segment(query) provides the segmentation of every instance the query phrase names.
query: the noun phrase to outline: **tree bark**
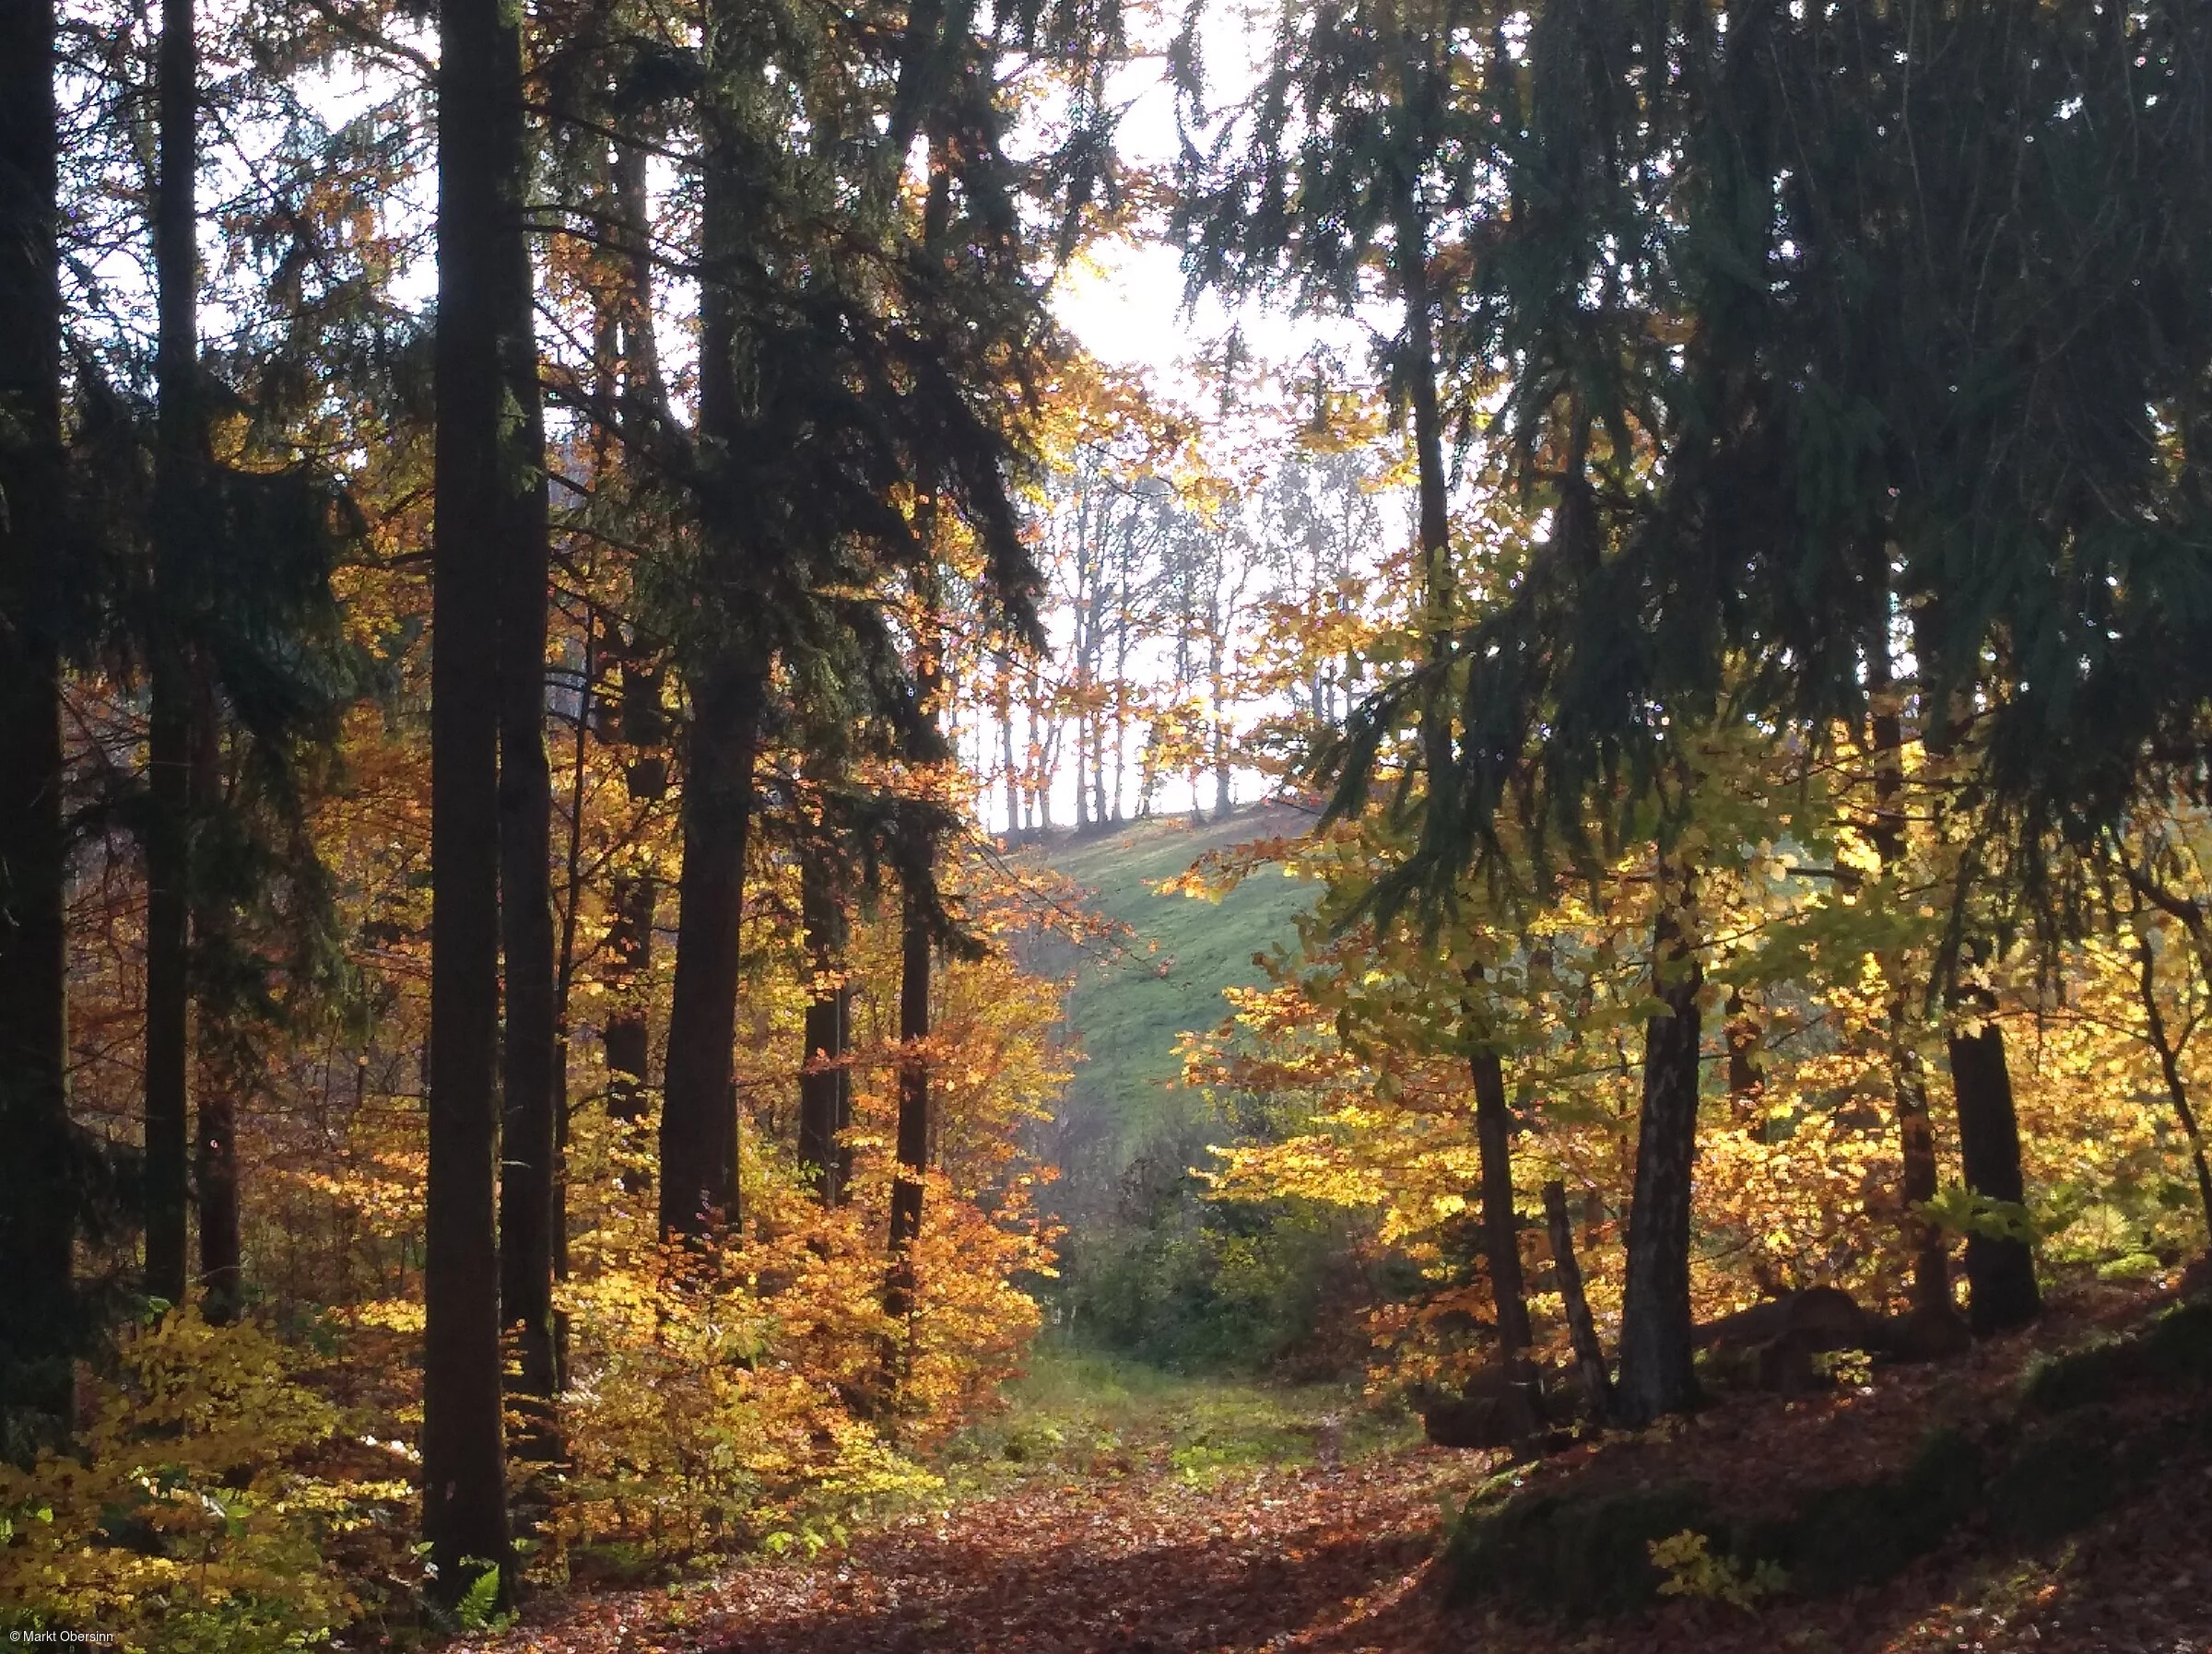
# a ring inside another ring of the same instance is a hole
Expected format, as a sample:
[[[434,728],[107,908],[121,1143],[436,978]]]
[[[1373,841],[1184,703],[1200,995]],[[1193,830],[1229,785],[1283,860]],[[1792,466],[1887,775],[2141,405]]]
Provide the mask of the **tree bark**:
[[[848,1066],[851,991],[844,979],[846,925],[842,897],[825,853],[817,846],[801,850],[802,910],[806,953],[813,983],[805,1020],[805,1057],[799,1085],[798,1156],[824,1206],[837,1206],[845,1201],[850,1173],[850,1149],[840,1140],[851,1119],[850,1074]]]
[[[248,1079],[237,1041],[228,1025],[231,1006],[212,1003],[203,994],[200,1008],[195,1181],[203,1312],[207,1320],[221,1325],[235,1320],[243,1304],[242,1254],[236,1134],[236,1098]],[[190,750],[191,805],[196,819],[208,820],[220,804],[219,733],[214,685],[204,672],[194,676]],[[230,911],[203,895],[195,904],[192,922],[206,946],[218,949],[227,944]]]
[[[1478,1050],[1470,1058],[1477,1102],[1477,1126],[1482,1191],[1482,1218],[1503,1364],[1510,1370],[1522,1364],[1532,1340],[1519,1247],[1511,1157],[1512,1114],[1505,1097],[1501,1064],[1494,1051]]]
[[[902,901],[902,933],[896,1148],[897,1167],[892,1192],[888,1235],[891,1261],[885,1299],[886,1314],[895,1322],[904,1321],[913,1311],[918,1286],[912,1250],[921,1226],[929,1141],[930,1086],[925,1044],[930,1033],[930,998],[933,944],[923,902],[911,887]]]
[[[646,1114],[650,1038],[647,990],[660,886],[649,867],[642,865],[616,876],[608,945],[613,961],[610,1010],[601,1035],[609,1075],[608,1110],[629,1136]],[[666,792],[667,761],[663,748],[667,733],[660,673],[638,658],[635,649],[625,647],[620,664],[619,734],[634,751],[625,769],[626,790],[632,805],[658,802]],[[649,1187],[644,1171],[625,1172],[624,1188],[640,1194]]]
[[[2180,1054],[2170,1034],[2156,991],[2156,956],[2149,936],[2140,929],[2140,896],[2136,897],[2138,932],[2139,994],[2145,1011],[2149,1039],[2158,1057],[2169,1097],[2188,1143],[2206,1226],[2208,1248],[2212,1248],[2212,1164],[2208,1164],[2205,1142],[2180,1066]]]
[[[81,1187],[67,1106],[65,775],[54,595],[64,575],[65,490],[60,414],[61,312],[56,240],[58,175],[55,16],[52,0],[13,0],[0,8],[0,1255],[8,1261],[8,1290],[0,1293],[0,1425],[24,1425],[17,1438],[59,1436],[70,1417],[77,1314],[72,1271]]]
[[[148,757],[149,813],[144,845],[147,884],[144,1103],[145,1289],[150,1297],[181,1306],[188,1297],[191,855],[191,675],[187,657],[200,477],[196,316],[197,53],[192,0],[163,0],[158,64],[159,161],[153,229],[157,282],[159,394],[153,595],[147,616],[150,687]]]
[[[1555,1180],[1546,1183],[1542,1195],[1551,1249],[1580,1379],[1595,1422],[1608,1424],[1614,1415],[1613,1390],[1603,1349],[1585,1296],[1582,1273],[1574,1249],[1563,1184]]]
[[[424,1519],[439,1598],[456,1601],[488,1564],[500,1569],[505,1597],[512,1568],[505,1495],[498,1249],[494,1226],[495,1090],[499,1044],[500,854],[498,628],[503,546],[517,508],[514,490],[537,487],[543,459],[515,449],[501,407],[512,361],[528,346],[500,335],[514,319],[505,295],[524,205],[519,17],[498,0],[446,0],[440,13],[436,509],[433,545],[431,1016],[422,1472]]]
[[[531,259],[523,222],[501,223],[494,257],[509,463],[518,469],[506,482],[499,561],[499,853],[505,994],[500,1209],[501,1316],[513,1347],[512,1393],[530,1400],[534,1456],[553,1451],[548,1404],[558,1382],[552,1298],[554,1191],[557,1173],[559,1045],[551,886],[552,785],[545,733],[550,542]],[[526,176],[525,129],[518,96],[500,141]]]
[[[1724,1008],[1731,1112],[1739,1123],[1751,1123],[1759,1110],[1763,1085],[1763,1073],[1759,1057],[1760,1028],[1759,1019],[1739,991],[1730,991]]]
[[[1882,961],[1891,991],[1886,1009],[1887,1057],[1898,1124],[1900,1156],[1900,1192],[1908,1247],[1912,1256],[1913,1304],[1919,1313],[1956,1320],[1947,1243],[1940,1226],[1924,1214],[1939,1190],[1938,1164],[1924,1067],[1913,1038],[1912,1016],[1902,956],[1894,955]],[[1889,641],[1886,634],[1867,651],[1876,807],[1872,839],[1886,874],[1902,861],[1905,848],[1905,819],[1901,804],[1903,726],[1893,682]]]
[[[1947,1040],[1967,1190],[1981,1199],[2023,1204],[2025,1195],[2017,1119],[2002,1033],[1992,1020],[1972,1036],[1955,1031]],[[1965,1248],[1965,1268],[1969,1287],[1968,1323],[1978,1336],[2022,1326],[2038,1316],[2041,1308],[2031,1249],[2026,1240],[1970,1232]]]
[[[1653,942],[1654,994],[1667,1009],[1647,1021],[1641,1107],[1629,1237],[1618,1399],[1624,1421],[1638,1426],[1694,1405],[1700,1394],[1694,1375],[1689,1269],[1693,1177],[1699,1098],[1701,969],[1685,918],[1691,900],[1687,877],[1682,878],[1679,900],[1667,889],[1669,870],[1661,858],[1660,904]]]
[[[609,1073],[608,1107],[611,1117],[625,1128],[626,1147],[646,1111],[650,1038],[645,985],[649,977],[659,885],[648,863],[616,875],[609,946],[615,961],[615,994],[601,1037]],[[619,140],[614,145],[609,176],[624,259],[624,281],[617,305],[626,416],[658,424],[668,416],[653,326],[653,281],[648,221],[650,215],[644,149]],[[666,792],[668,721],[663,698],[664,675],[634,636],[620,646],[619,739],[634,751],[625,771],[626,792],[632,805],[657,803]],[[646,1172],[634,1169],[624,1173],[624,1187],[633,1193],[646,1192]]]
[[[733,1171],[735,1122],[732,1101],[733,1051],[741,963],[740,933],[757,745],[766,688],[764,669],[724,665],[695,688],[681,810],[683,844],[676,965],[660,1139],[660,1224],[665,1234],[701,1238],[718,1225],[735,1226],[740,1216]]]

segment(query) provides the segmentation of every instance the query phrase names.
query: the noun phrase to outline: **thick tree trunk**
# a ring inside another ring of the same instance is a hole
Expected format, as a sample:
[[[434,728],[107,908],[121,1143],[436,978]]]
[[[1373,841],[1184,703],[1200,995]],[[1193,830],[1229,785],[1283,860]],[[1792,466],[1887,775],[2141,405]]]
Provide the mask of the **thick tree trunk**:
[[[1975,1035],[1954,1032],[1948,1041],[1966,1188],[1978,1198],[2020,1205],[2026,1200],[2018,1126],[2002,1033],[1994,1022],[1986,1022]],[[2041,1308],[2031,1250],[2026,1240],[1977,1233],[1969,1234],[1965,1250],[1965,1271],[1969,1285],[1969,1324],[1977,1335],[2010,1330],[2034,1320]]]
[[[660,1224],[668,1235],[696,1238],[739,1220],[734,1169],[735,1120],[732,1097],[733,1051],[740,977],[740,932],[757,745],[766,688],[765,672],[759,668],[724,667],[695,688],[681,813],[683,845],[677,952],[660,1139]]]
[[[65,1431],[70,1412],[77,1313],[71,1273],[81,1189],[67,1108],[65,780],[58,651],[51,628],[63,554],[65,483],[60,416],[61,316],[56,245],[58,170],[55,22],[53,0],[14,0],[0,8],[0,1254],[8,1263],[7,1291],[0,1291],[0,1426],[13,1446]]]
[[[1694,1405],[1700,1394],[1694,1375],[1689,1269],[1693,1172],[1699,1102],[1701,969],[1685,917],[1690,896],[1684,878],[1678,904],[1663,859],[1659,910],[1653,942],[1654,992],[1667,1009],[1647,1022],[1641,1107],[1628,1249],[1618,1401],[1624,1420],[1636,1426]]]
[[[552,787],[544,730],[550,550],[532,269],[523,225],[502,224],[497,252],[502,377],[512,463],[521,466],[505,497],[499,573],[500,781],[499,850],[505,994],[500,1234],[502,1319],[514,1349],[511,1391],[533,1401],[533,1455],[554,1451],[547,1403],[558,1383],[552,1299],[554,1191],[557,1173],[559,1050],[551,881]],[[523,147],[519,130],[511,140],[519,155]]]
[[[849,1048],[851,991],[844,979],[846,927],[842,896],[836,886],[834,872],[822,850],[810,846],[801,850],[802,911],[806,953],[813,981],[805,1021],[805,1057],[799,1083],[798,1157],[825,1206],[842,1204],[849,1179],[850,1151],[840,1140],[851,1119]]]
[[[497,0],[447,0],[441,10],[436,500],[433,560],[431,1016],[422,1472],[424,1523],[441,1599],[457,1601],[489,1562],[511,1574],[504,1474],[499,1260],[494,1218],[500,924],[499,675],[497,649],[503,546],[516,512],[515,490],[540,487],[542,460],[511,439],[502,407],[512,364],[530,346],[500,335],[512,323],[510,251],[522,221],[524,170],[518,16]]]
[[[148,764],[149,816],[144,844],[147,883],[144,1104],[146,1291],[153,1298],[182,1305],[188,1290],[191,867],[190,862],[191,675],[185,629],[192,613],[200,478],[196,315],[197,53],[192,0],[163,0],[159,58],[159,167],[153,229],[157,278],[159,411],[154,524],[154,601],[147,616],[150,684]]]
[[[1542,1194],[1551,1249],[1578,1372],[1594,1420],[1602,1425],[1611,1421],[1614,1412],[1613,1391],[1603,1349],[1585,1296],[1582,1273],[1574,1249],[1563,1184],[1556,1180],[1546,1183]]]
[[[902,902],[902,933],[896,1149],[897,1167],[892,1192],[888,1237],[891,1260],[885,1301],[887,1315],[895,1322],[905,1320],[914,1310],[917,1286],[912,1249],[921,1226],[930,1132],[930,1086],[925,1046],[930,1031],[930,1001],[933,942],[922,899],[910,888]]]
[[[665,1234],[700,1239],[719,1225],[739,1224],[733,1052],[741,966],[740,935],[755,764],[771,663],[766,646],[729,639],[712,659],[694,662],[681,814],[683,842],[677,942],[660,1138],[660,1224]],[[712,98],[705,100],[700,218],[699,431],[713,466],[723,467],[741,440],[745,414],[737,370],[737,311],[731,283],[744,249],[747,158],[725,127],[725,115]],[[753,579],[736,498],[725,475],[716,475],[704,491],[702,534],[724,581],[743,592]],[[711,79],[749,73],[744,18],[728,0],[710,0],[701,50]],[[757,623],[740,599],[724,624],[742,628]]]

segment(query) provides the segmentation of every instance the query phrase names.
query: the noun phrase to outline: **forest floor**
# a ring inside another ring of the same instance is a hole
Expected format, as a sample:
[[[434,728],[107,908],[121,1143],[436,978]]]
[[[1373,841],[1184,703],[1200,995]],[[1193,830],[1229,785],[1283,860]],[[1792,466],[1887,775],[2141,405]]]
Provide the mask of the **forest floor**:
[[[761,1562],[662,1588],[571,1592],[542,1598],[509,1633],[465,1645],[490,1654],[1564,1654],[1569,1649],[1731,1654],[2212,1654],[2212,1433],[2197,1429],[2152,1482],[2065,1542],[2026,1552],[1964,1532],[1885,1585],[1813,1602],[1783,1595],[1749,1611],[1712,1601],[1675,1601],[1637,1616],[1570,1627],[1534,1625],[1448,1605],[1438,1552],[1444,1516],[1506,1465],[1502,1457],[1428,1448],[1405,1418],[1369,1414],[1348,1391],[1174,1380],[1112,1364],[1048,1357],[1001,1417],[954,1445],[941,1504],[895,1516],[811,1561]],[[2140,1294],[2088,1295],[2060,1308],[2034,1332],[1988,1342],[1952,1364],[1877,1373],[1869,1384],[1808,1398],[1739,1397],[1644,1439],[1585,1445],[1518,1473],[1535,1481],[1569,1476],[1601,1454],[1650,1473],[1694,1472],[1722,1489],[1867,1471],[1907,1454],[1936,1419],[1972,1416],[2012,1391],[2038,1349],[2078,1343],[2141,1302]]]

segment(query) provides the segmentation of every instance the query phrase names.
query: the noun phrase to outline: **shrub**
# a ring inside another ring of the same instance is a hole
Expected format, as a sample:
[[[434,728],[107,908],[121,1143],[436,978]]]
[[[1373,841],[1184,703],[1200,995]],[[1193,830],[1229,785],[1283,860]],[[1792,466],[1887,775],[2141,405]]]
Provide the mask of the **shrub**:
[[[353,1617],[359,1606],[324,1554],[333,1532],[366,1521],[362,1503],[406,1490],[321,1481],[292,1467],[299,1457],[328,1442],[338,1426],[335,1410],[295,1378],[286,1349],[252,1323],[215,1328],[189,1312],[173,1311],[117,1344],[111,1377],[100,1383],[92,1421],[74,1454],[44,1452],[29,1471],[0,1466],[0,1627],[14,1631],[95,1629],[118,1635],[124,1647],[211,1654],[247,1654],[314,1645]]]

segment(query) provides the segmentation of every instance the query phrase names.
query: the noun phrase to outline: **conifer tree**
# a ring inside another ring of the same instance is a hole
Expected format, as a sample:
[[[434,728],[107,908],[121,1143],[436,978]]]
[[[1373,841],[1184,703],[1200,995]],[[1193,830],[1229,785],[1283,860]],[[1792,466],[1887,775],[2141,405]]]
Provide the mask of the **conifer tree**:
[[[60,684],[60,602],[71,556],[62,428],[62,323],[57,240],[59,159],[54,8],[50,0],[26,0],[0,10],[0,1251],[11,1270],[9,1290],[0,1295],[0,1451],[25,1458],[33,1440],[68,1426],[78,1314],[72,1276],[79,1220],[79,1177],[67,1105],[66,868]]]
[[[535,383],[535,354],[528,336],[515,337],[512,292],[523,229],[524,159],[517,14],[496,0],[451,0],[440,16],[436,514],[433,550],[431,1032],[422,1483],[424,1524],[441,1598],[457,1601],[485,1569],[510,1567],[501,1396],[500,1273],[494,1220],[500,922],[499,682],[497,639],[502,572],[529,494],[542,495],[543,459],[507,405],[524,373]]]

